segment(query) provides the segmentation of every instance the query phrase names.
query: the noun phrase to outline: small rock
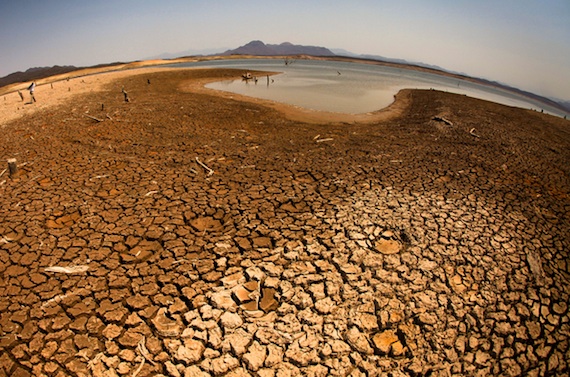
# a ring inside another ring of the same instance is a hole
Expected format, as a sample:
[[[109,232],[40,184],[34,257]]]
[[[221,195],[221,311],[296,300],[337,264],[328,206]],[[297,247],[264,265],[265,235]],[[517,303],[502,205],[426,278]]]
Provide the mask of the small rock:
[[[239,314],[230,312],[225,312],[220,318],[220,320],[221,324],[224,329],[224,331],[233,330],[238,328],[243,325],[243,320]]]
[[[376,334],[372,339],[374,347],[379,351],[384,354],[389,354],[391,348],[394,343],[398,342],[398,337],[393,330],[387,330],[383,332]]]
[[[222,351],[227,352],[231,350],[236,356],[240,356],[246,353],[248,346],[253,336],[242,329],[238,329],[237,331],[229,335],[225,336],[222,343]]]
[[[359,331],[357,327],[353,327],[347,331],[345,336],[346,340],[351,346],[354,349],[359,352],[367,354],[373,354],[373,350],[368,341],[367,337]]]
[[[400,341],[394,342],[391,346],[392,355],[395,356],[400,356],[404,355],[405,351],[405,347],[403,345]]]
[[[214,307],[220,309],[224,310],[228,310],[236,307],[236,304],[232,298],[231,295],[232,292],[228,290],[224,290],[222,291],[216,292],[211,295],[210,299]]]
[[[421,323],[426,324],[432,325],[436,323],[438,319],[436,315],[432,313],[424,312],[419,315],[418,318]]]
[[[210,364],[211,371],[215,376],[219,376],[224,374],[233,369],[239,367],[239,360],[231,355],[226,354],[218,358],[211,360],[211,366]]]
[[[232,290],[233,295],[237,302],[240,304],[251,301],[252,299],[251,295],[251,291],[247,289],[242,285],[236,285]]]
[[[270,368],[271,367],[275,366],[281,363],[283,360],[284,353],[282,348],[274,344],[269,344],[267,347],[267,356],[265,360],[265,366]]]
[[[170,361],[166,361],[164,364],[165,367],[168,374],[173,377],[181,377],[181,375],[176,366]]]
[[[197,362],[201,359],[205,349],[205,347],[202,342],[195,340],[185,340],[185,344],[180,346],[177,351],[175,355],[175,359],[183,362],[187,364],[191,364]]]
[[[245,272],[247,277],[251,280],[262,281],[265,279],[266,275],[259,267],[252,266],[254,267],[251,267],[247,268]]]
[[[259,309],[260,309],[266,312],[275,310],[277,309],[279,304],[275,298],[276,290],[272,288],[263,288],[262,290],[262,294],[261,299],[259,303]]]
[[[242,359],[245,363],[247,365],[248,369],[254,372],[258,370],[264,365],[267,354],[267,349],[265,346],[261,345],[255,340],[248,349],[247,353],[243,355]]]
[[[328,314],[332,312],[336,306],[336,305],[332,300],[330,297],[326,297],[326,298],[316,301],[315,305],[315,309],[321,314]]]
[[[103,330],[102,334],[108,339],[114,339],[120,336],[123,330],[123,327],[114,324],[110,324]]]

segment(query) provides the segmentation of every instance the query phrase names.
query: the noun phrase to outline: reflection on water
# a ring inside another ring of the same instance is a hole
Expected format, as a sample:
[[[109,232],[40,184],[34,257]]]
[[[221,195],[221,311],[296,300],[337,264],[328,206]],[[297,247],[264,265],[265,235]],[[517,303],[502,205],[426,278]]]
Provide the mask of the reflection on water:
[[[440,75],[399,68],[376,65],[331,61],[295,60],[292,64],[286,65],[280,59],[246,59],[242,60],[225,60],[194,63],[184,63],[176,66],[195,67],[219,67],[243,69],[245,74],[248,70],[282,72],[271,77],[261,76],[254,80],[234,80],[207,84],[209,88],[286,103],[310,109],[353,114],[371,112],[386,107],[392,103],[397,92],[402,88],[434,89],[456,93],[517,107],[542,110],[560,116],[565,115],[562,111],[532,99],[503,89]]]

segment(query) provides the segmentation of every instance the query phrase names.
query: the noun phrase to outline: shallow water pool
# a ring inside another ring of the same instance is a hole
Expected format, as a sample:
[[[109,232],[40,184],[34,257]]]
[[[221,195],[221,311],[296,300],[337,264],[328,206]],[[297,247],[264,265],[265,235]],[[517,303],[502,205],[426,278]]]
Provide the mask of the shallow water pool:
[[[528,97],[503,89],[437,74],[387,66],[349,62],[310,60],[293,60],[286,64],[282,59],[238,59],[176,64],[180,67],[213,67],[242,69],[244,73],[251,71],[269,71],[282,73],[269,77],[261,76],[254,80],[231,80],[207,84],[209,88],[285,103],[305,108],[324,111],[354,114],[367,113],[387,107],[393,102],[395,94],[401,89],[407,88],[418,89],[434,89],[456,93],[517,107],[540,110],[559,116],[566,115],[562,111]]]

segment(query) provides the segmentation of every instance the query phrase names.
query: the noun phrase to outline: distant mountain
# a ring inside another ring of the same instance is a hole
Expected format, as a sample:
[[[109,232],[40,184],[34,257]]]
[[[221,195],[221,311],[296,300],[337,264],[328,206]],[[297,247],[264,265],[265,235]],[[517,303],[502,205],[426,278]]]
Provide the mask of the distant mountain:
[[[315,46],[311,46],[295,45],[288,42],[282,43],[278,45],[272,44],[267,44],[258,40],[249,42],[245,45],[232,50],[228,50],[220,55],[245,55],[268,56],[293,55],[331,56],[336,56],[333,52],[327,48]]]
[[[51,76],[70,72],[80,69],[74,66],[59,66],[57,65],[52,67],[39,67],[31,68],[23,72],[19,71],[8,75],[4,77],[0,78],[0,87],[14,83],[32,81]]]
[[[60,66],[56,65],[51,67],[37,67],[31,68],[23,72],[19,71],[0,78],[0,87],[2,87],[11,84],[25,82],[29,82],[37,80],[56,75],[63,74],[79,70],[88,67],[64,66]],[[88,68],[93,68],[110,66],[122,64],[118,62],[116,63],[97,65]]]
[[[559,101],[558,103],[563,106],[566,110],[570,112],[570,101]]]

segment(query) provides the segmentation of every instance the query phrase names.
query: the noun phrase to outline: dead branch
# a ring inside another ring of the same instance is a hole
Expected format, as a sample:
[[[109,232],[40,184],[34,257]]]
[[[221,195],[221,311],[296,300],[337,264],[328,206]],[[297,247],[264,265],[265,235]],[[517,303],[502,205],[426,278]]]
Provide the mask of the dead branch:
[[[141,363],[137,369],[133,372],[132,377],[136,377],[141,371],[145,363],[145,358],[141,356],[142,357],[138,357],[134,360],[140,359],[141,361]]]
[[[83,294],[87,293],[85,288],[80,288],[68,293],[58,295],[48,300],[41,305],[42,309],[52,304],[53,303],[59,304],[60,303],[65,299],[69,297]]]
[[[325,139],[319,139],[315,141],[318,143],[332,141],[335,139],[331,138],[323,138]]]
[[[198,157],[196,157],[196,160],[198,164],[208,171],[207,175],[210,176],[214,174],[214,170],[213,170],[200,161]]]
[[[85,116],[94,120],[98,122],[103,122],[103,120],[95,117],[93,116],[87,115],[89,114],[84,114]]]
[[[436,116],[435,116],[431,119],[442,122],[450,126],[453,126],[453,123],[450,121],[442,117]]]
[[[78,266],[66,267],[56,266],[46,267],[43,271],[49,272],[60,273],[73,274],[78,273],[82,273],[86,272],[89,268],[89,267],[85,265],[80,265],[82,266]]]
[[[469,132],[469,134],[475,137],[480,138],[480,136],[479,135],[475,133],[475,128],[472,128]]]

